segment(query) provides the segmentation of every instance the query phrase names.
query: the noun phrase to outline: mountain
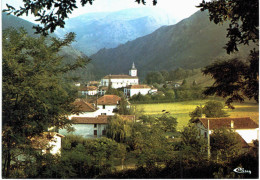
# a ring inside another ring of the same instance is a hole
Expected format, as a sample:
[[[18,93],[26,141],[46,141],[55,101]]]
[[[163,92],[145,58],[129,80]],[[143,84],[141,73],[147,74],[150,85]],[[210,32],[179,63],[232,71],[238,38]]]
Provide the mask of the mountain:
[[[209,21],[208,12],[201,12],[199,11],[188,18],[174,25],[162,27],[150,34],[128,42],[115,48],[107,49],[103,48],[95,54],[91,56],[94,66],[95,64],[97,74],[101,77],[107,74],[114,74],[127,73],[133,62],[135,63],[137,70],[138,68],[139,77],[143,78],[148,71],[171,70],[180,67],[186,69],[200,68],[210,64],[217,58],[228,58],[226,52],[223,48],[227,42],[226,35],[226,29],[229,25],[226,23],[222,25],[217,25]],[[249,48],[243,48],[233,56],[241,56],[245,57],[249,50]]]
[[[88,13],[77,17],[66,20],[65,28],[58,28],[55,32],[58,36],[62,36],[69,32],[75,32],[77,36],[76,38],[76,42],[71,45],[88,55],[95,53],[99,50],[103,48],[113,48],[128,41],[144,36],[154,31],[160,27],[164,25],[170,25],[176,23],[173,17],[166,13],[162,11],[146,7],[148,8],[143,8],[127,9],[119,11],[113,12]]]
[[[28,35],[36,37],[40,35],[38,35],[34,34],[35,30],[31,28],[36,25],[35,24],[12,15],[7,15],[6,13],[2,13],[2,29],[4,30],[11,27],[17,29],[21,27],[23,27],[28,33]],[[77,57],[86,57],[86,55],[81,52],[70,46],[66,46],[68,47],[63,47],[59,54],[65,58],[65,60],[64,60],[66,63],[73,62],[75,61]],[[94,66],[90,63],[89,63],[86,68],[81,69],[75,72],[72,72],[70,73],[76,76],[81,77],[81,81],[83,81],[95,79],[95,75],[93,74],[94,70]],[[50,35],[56,37],[55,34],[52,34]]]

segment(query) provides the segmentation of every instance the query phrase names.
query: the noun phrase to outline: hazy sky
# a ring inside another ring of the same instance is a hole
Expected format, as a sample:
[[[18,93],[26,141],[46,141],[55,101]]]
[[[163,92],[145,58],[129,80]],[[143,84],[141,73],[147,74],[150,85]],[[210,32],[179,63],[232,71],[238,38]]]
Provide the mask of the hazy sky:
[[[173,15],[174,18],[178,21],[188,17],[200,9],[195,7],[195,6],[199,4],[203,0],[158,0],[158,2],[156,6],[152,6],[152,0],[146,0],[147,4],[145,6],[146,6],[152,7],[157,9],[161,9]],[[93,5],[86,4],[84,8],[80,6],[79,0],[77,0],[78,4],[78,9],[74,10],[72,14],[68,16],[71,17],[76,17],[76,16],[90,12],[116,11],[129,8],[133,8],[144,7],[144,6],[144,5],[136,3],[135,0],[94,0]],[[15,7],[16,8],[22,5],[22,0],[1,0],[2,4],[2,9],[6,7],[5,4],[7,3]],[[31,16],[27,17],[22,17],[25,19],[35,23],[33,18],[34,17]]]

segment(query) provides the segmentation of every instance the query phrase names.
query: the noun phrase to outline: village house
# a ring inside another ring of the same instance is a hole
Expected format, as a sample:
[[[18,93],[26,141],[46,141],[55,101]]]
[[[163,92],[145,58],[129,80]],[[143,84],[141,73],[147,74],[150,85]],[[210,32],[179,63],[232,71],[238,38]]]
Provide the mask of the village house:
[[[133,62],[132,68],[129,71],[129,75],[122,74],[120,75],[108,75],[102,78],[101,81],[101,86],[105,86],[106,87],[110,86],[115,89],[125,87],[129,85],[135,85],[139,84],[139,78],[137,76],[137,68],[136,70],[135,66]]]
[[[85,86],[87,87],[83,87],[79,88],[79,94],[85,96],[83,95],[87,95],[92,96],[97,94],[98,92],[98,88],[95,86]]]
[[[109,122],[109,118],[113,117],[111,116],[101,115],[97,117],[73,117],[72,120],[72,127],[76,130],[73,132],[68,132],[64,129],[59,131],[61,132],[59,133],[66,135],[71,134],[78,135],[82,136],[86,138],[98,138],[106,135],[106,128]],[[119,115],[119,117],[125,120],[133,122],[135,121],[135,116],[133,115]]]
[[[121,99],[119,96],[113,95],[105,95],[97,99],[97,107],[100,114],[101,115],[110,115],[114,116],[117,111],[118,110]]]
[[[105,95],[106,91],[107,93],[108,87],[107,86],[105,87],[99,87],[98,94],[102,96]]]
[[[56,132],[43,132],[41,135],[34,137],[31,139],[32,143],[32,147],[37,150],[41,152],[40,153],[44,154],[49,153],[53,155],[57,155],[61,154],[61,144],[62,138],[66,137],[61,134]]]
[[[221,118],[197,118],[194,122],[198,128],[200,132],[200,135],[204,136],[206,138],[208,134],[209,133],[210,134],[214,132],[214,129],[224,128],[228,128],[239,134],[245,141],[247,144],[253,143],[253,140],[258,140],[259,138],[259,128],[258,124],[254,122],[251,118],[247,117],[235,118],[227,117],[223,117]],[[209,131],[208,130],[208,123],[209,125]]]
[[[158,91],[157,90],[157,89],[150,86],[143,84],[145,85],[130,85],[124,88],[124,92],[125,96],[129,97],[133,97],[131,96],[136,95],[140,93],[140,94],[144,95],[148,94],[152,94]]]

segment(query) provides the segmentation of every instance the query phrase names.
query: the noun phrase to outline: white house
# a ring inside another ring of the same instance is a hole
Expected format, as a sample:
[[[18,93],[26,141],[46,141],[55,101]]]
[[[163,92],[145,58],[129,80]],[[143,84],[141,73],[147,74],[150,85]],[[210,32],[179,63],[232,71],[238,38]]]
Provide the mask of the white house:
[[[118,110],[121,98],[119,96],[113,95],[105,95],[103,96],[98,99],[97,100],[97,105],[98,111],[100,115],[108,115],[112,116],[116,114],[114,113]]]
[[[98,92],[98,88],[95,86],[86,86],[88,87],[83,87],[79,88],[79,93],[82,95],[96,95]]]
[[[124,88],[124,94],[128,97],[132,97],[132,96],[140,93],[140,94],[144,95],[148,94],[152,94],[158,91],[157,90],[157,89],[147,85],[130,85]]]
[[[110,85],[111,87],[116,89],[119,88],[125,87],[129,85],[135,85],[139,84],[139,78],[137,76],[137,68],[136,70],[135,66],[133,62],[132,68],[129,71],[129,75],[122,74],[120,75],[108,75],[101,79],[101,86],[108,86]]]
[[[229,128],[238,133],[246,142],[247,143],[252,143],[253,141],[254,140],[259,139],[259,128],[258,124],[254,122],[251,118],[247,117],[235,118],[228,117],[224,117],[222,118],[199,118],[194,121],[194,122],[198,128],[202,136],[207,137],[208,132],[210,135],[215,130],[213,129],[225,128]],[[209,123],[209,133],[208,131],[208,122]]]
[[[69,134],[80,135],[86,138],[96,138],[101,137],[106,135],[106,128],[109,122],[109,117],[111,117],[112,116],[108,116],[100,115],[102,116],[94,117],[73,117],[72,120],[72,127],[76,130],[73,132],[68,132],[64,129],[60,130],[59,132],[62,134],[67,135]],[[135,119],[135,116],[133,115],[120,115],[121,118],[128,121],[132,121],[132,123]]]
[[[40,150],[43,154],[48,153],[50,153],[54,155],[62,153],[61,152],[61,139],[66,136],[63,136],[63,135],[56,132],[45,132],[40,135],[35,137],[34,137],[31,139],[33,148]]]

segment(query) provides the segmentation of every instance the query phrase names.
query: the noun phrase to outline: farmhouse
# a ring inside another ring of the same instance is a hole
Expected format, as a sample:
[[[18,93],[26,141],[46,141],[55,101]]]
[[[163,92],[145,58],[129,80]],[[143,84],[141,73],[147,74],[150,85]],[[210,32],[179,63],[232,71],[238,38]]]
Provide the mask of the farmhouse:
[[[145,85],[130,85],[124,88],[124,94],[128,97],[133,97],[131,96],[136,95],[140,93],[140,94],[144,95],[148,94],[152,94],[158,91],[157,90],[157,89],[144,84]]]
[[[102,78],[101,81],[101,86],[106,86],[104,87],[110,86],[115,89],[125,87],[129,85],[135,85],[139,84],[139,78],[137,76],[137,68],[136,70],[135,66],[133,62],[132,68],[129,71],[129,75],[122,74],[120,75],[108,75]]]
[[[224,117],[222,118],[199,118],[194,121],[194,122],[199,129],[201,135],[207,137],[208,132],[210,134],[215,130],[213,129],[225,128],[229,128],[236,132],[244,139],[246,143],[252,143],[253,141],[254,140],[259,139],[259,128],[258,124],[254,122],[251,118],[247,117],[235,118]],[[209,127],[209,132],[208,129],[208,125]]]
[[[72,127],[76,130],[73,132],[68,133],[66,130],[60,130],[60,133],[67,135],[68,134],[80,135],[86,138],[96,138],[101,137],[106,135],[106,128],[109,122],[109,118],[112,116],[101,115],[97,117],[72,117]],[[120,117],[125,120],[134,122],[133,121],[135,120],[135,116],[133,115],[121,115],[118,117]]]

